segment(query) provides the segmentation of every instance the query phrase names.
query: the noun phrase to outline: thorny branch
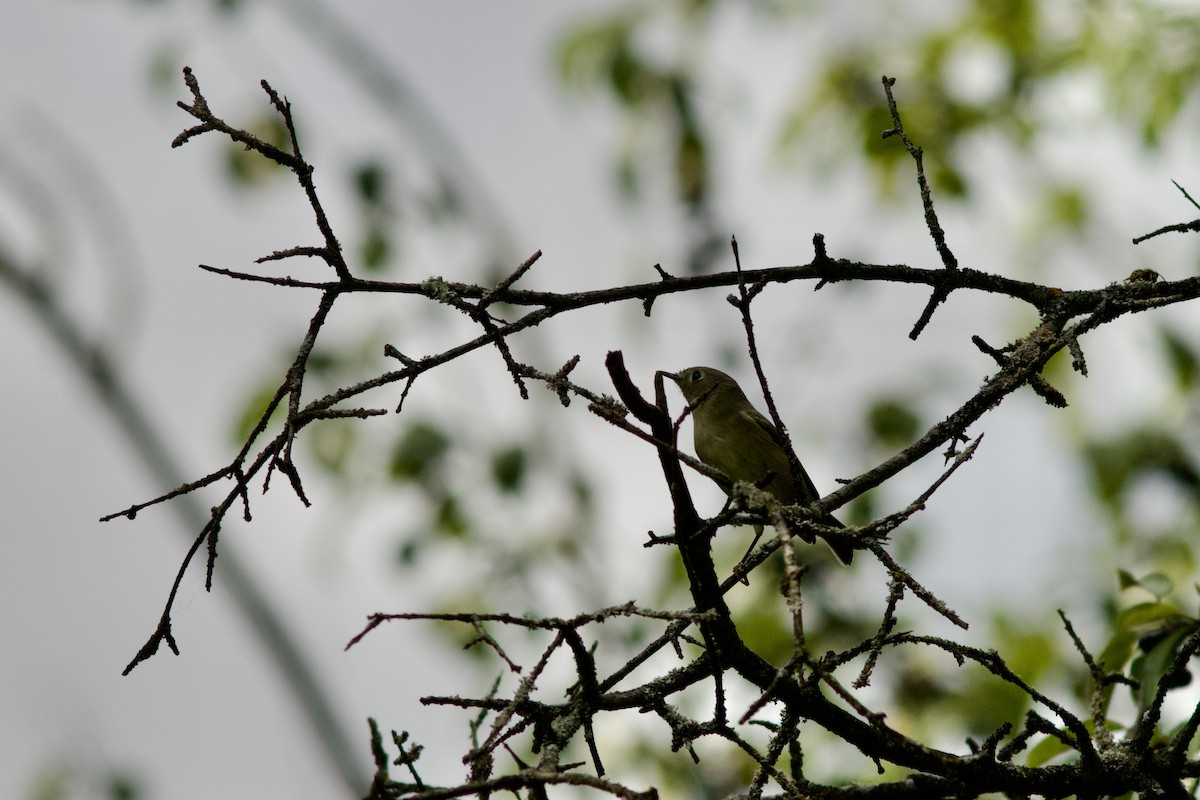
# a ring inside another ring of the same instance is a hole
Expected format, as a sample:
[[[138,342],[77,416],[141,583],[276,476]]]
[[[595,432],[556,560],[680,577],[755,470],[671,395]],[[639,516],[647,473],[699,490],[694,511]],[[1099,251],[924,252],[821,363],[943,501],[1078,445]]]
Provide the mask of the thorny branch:
[[[551,784],[583,786],[629,800],[649,800],[658,794],[606,779],[594,723],[602,713],[651,712],[670,727],[673,748],[690,750],[699,739],[718,738],[750,756],[756,772],[749,794],[758,799],[771,782],[788,797],[855,798],[973,797],[986,793],[1089,797],[1150,790],[1174,797],[1183,777],[1200,775],[1200,765],[1187,757],[1190,738],[1200,726],[1200,712],[1193,715],[1170,749],[1148,749],[1168,687],[1160,687],[1131,744],[1143,748],[1131,759],[1107,732],[1094,736],[1079,717],[1020,678],[998,654],[935,637],[895,632],[898,606],[908,592],[961,627],[966,623],[898,563],[885,546],[885,537],[921,509],[943,482],[974,453],[980,439],[957,451],[972,425],[1020,387],[1029,386],[1055,406],[1066,401],[1041,375],[1049,359],[1066,348],[1082,375],[1086,369],[1080,338],[1122,316],[1200,297],[1200,277],[1173,281],[1134,279],[1097,289],[1063,290],[962,267],[947,243],[924,172],[923,153],[903,128],[890,77],[882,81],[893,125],[883,137],[898,137],[914,161],[928,230],[942,262],[939,268],[865,264],[829,257],[823,236],[814,235],[814,258],[806,265],[743,269],[735,242],[733,272],[677,278],[656,265],[658,281],[586,292],[549,292],[515,288],[541,255],[536,253],[492,287],[435,278],[414,283],[370,280],[354,276],[320,202],[289,103],[264,81],[261,85],[289,133],[289,149],[280,149],[215,116],[191,69],[183,70],[192,102],[178,105],[198,121],[175,138],[174,147],[206,133],[219,133],[293,172],[311,207],[323,245],[286,248],[259,259],[264,264],[295,257],[318,257],[333,273],[329,281],[306,281],[201,265],[201,269],[230,278],[320,293],[315,313],[273,397],[231,463],[163,495],[103,518],[134,517],[141,509],[226,480],[232,483],[184,558],[157,628],[126,669],[126,674],[165,643],[178,653],[170,619],[179,582],[204,543],[211,577],[222,520],[239,501],[249,521],[251,480],[281,471],[298,497],[307,503],[292,445],[313,420],[384,415],[386,410],[341,405],[374,389],[400,383],[402,402],[418,377],[476,350],[494,346],[523,398],[528,380],[541,382],[567,406],[573,396],[587,400],[589,412],[656,448],[674,512],[673,535],[651,539],[677,546],[687,577],[693,607],[683,611],[653,611],[628,604],[566,619],[538,619],[505,614],[375,614],[347,647],[390,620],[437,620],[470,625],[475,638],[521,678],[506,697],[497,684],[486,697],[426,697],[423,702],[476,710],[466,783],[431,787],[415,771],[422,747],[392,733],[411,784],[393,781],[379,728],[371,725],[376,774],[370,797],[430,800],[523,790],[542,798]],[[652,401],[645,398],[617,352],[605,362],[619,401],[570,380],[578,356],[552,374],[518,360],[509,340],[556,316],[600,304],[637,301],[649,316],[655,299],[714,286],[737,287],[730,300],[741,311],[750,354],[776,426],[785,431],[757,351],[750,303],[770,286],[801,280],[926,284],[933,290],[910,335],[915,339],[955,290],[985,291],[1026,303],[1039,315],[1036,327],[1001,349],[976,336],[976,345],[998,364],[979,391],[907,447],[808,507],[765,506],[752,512],[733,504],[713,519],[701,519],[692,503],[683,466],[740,491],[725,476],[680,451],[660,374]],[[1031,711],[1019,729],[1007,723],[966,755],[933,748],[892,728],[856,694],[885,652],[912,647],[934,648],[989,672],[1056,716],[1062,727]],[[444,305],[480,326],[478,336],[417,359],[388,344],[384,353],[402,366],[314,399],[303,397],[309,357],[338,298],[353,293],[410,295]],[[891,576],[882,621],[876,632],[852,647],[818,657],[809,650],[803,627],[802,574],[791,545],[791,530],[836,536],[875,556]],[[780,547],[786,562],[784,596],[791,616],[795,645],[788,663],[778,668],[748,645],[723,598]],[[852,530],[828,530],[815,521],[946,445],[955,463],[908,508]],[[817,784],[806,777],[799,737],[805,720],[855,747],[883,773],[885,763],[905,768],[908,774],[869,785],[840,787]],[[632,617],[664,627],[661,634],[612,669],[585,643],[584,630]],[[717,530],[735,520],[771,524],[781,534],[755,551],[733,574],[721,579],[709,545]],[[1074,763],[1024,768],[1011,760],[1035,736],[1052,736],[1079,756]],[[551,637],[528,673],[507,653],[504,630]],[[577,679],[559,702],[538,697],[556,653],[567,653]],[[712,720],[693,720],[667,701],[683,690],[712,686]],[[665,647],[672,646],[680,665],[627,684]],[[757,697],[742,714],[730,714],[727,686],[736,680]],[[1200,633],[1183,644],[1170,668],[1179,673],[1200,646]],[[539,761],[530,767],[509,746],[526,733]],[[760,723],[773,732],[765,748],[737,726]],[[860,658],[865,663],[852,689],[835,673]],[[563,752],[582,737],[589,761],[568,764]],[[518,765],[514,771],[496,775],[502,747]],[[1097,680],[1116,680],[1102,673],[1067,626]],[[1135,241],[1169,230],[1200,230],[1194,222],[1161,229]],[[272,416],[281,409],[287,416],[272,434]],[[760,713],[777,713],[779,723],[756,719]],[[791,762],[787,772],[780,765],[785,750]],[[502,305],[511,320],[492,312]]]

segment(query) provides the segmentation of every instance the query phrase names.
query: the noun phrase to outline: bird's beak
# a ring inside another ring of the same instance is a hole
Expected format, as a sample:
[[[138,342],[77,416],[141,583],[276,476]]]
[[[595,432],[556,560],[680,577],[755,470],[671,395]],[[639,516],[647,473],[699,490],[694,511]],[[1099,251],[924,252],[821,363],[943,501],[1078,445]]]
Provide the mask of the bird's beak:
[[[679,384],[679,377],[674,373],[660,370],[656,372],[656,376],[662,376],[667,378],[672,381],[677,385]]]

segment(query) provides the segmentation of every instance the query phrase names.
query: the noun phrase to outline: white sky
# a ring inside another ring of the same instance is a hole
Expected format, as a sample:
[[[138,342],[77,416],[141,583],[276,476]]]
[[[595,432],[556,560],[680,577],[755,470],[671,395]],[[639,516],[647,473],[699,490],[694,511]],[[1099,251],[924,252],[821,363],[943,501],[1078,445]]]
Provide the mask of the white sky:
[[[360,150],[394,157],[409,148],[324,57],[312,55],[285,15],[266,2],[233,26],[177,4],[0,0],[0,158],[47,182],[68,211],[72,245],[91,266],[60,278],[71,304],[115,343],[122,367],[197,477],[229,460],[231,407],[303,330],[313,298],[225,281],[194,269],[201,262],[238,269],[272,249],[315,240],[308,211],[291,184],[282,184],[269,203],[231,195],[216,175],[222,150],[214,137],[172,151],[168,143],[190,120],[172,102],[187,97],[180,81],[171,95],[150,90],[146,65],[163,42],[177,43],[219,115],[260,108],[262,76],[293,101],[335,226],[352,214],[336,165]],[[119,672],[153,629],[185,546],[170,512],[160,509],[104,526],[96,518],[156,493],[156,488],[22,305],[0,293],[0,392],[5,554],[0,561],[0,796],[27,796],[42,776],[67,766],[85,784],[110,765],[146,779],[150,797],[345,796],[263,654],[221,590],[205,595],[199,569],[189,574],[173,619],[182,657],[160,654],[124,678]],[[551,71],[554,37],[582,11],[612,4],[544,1],[497,4],[360,2],[341,10],[406,76],[468,154],[511,230],[518,259],[539,248],[546,254],[527,280],[532,287],[595,288],[654,278],[649,265],[679,258],[670,214],[621,210],[613,194],[614,117],[557,89]],[[432,645],[418,626],[386,629],[346,655],[341,648],[371,611],[418,610],[421,598],[380,565],[380,537],[330,546],[338,502],[317,488],[323,507],[305,514],[281,491],[258,502],[254,525],[228,525],[221,546],[245,556],[332,690],[343,722],[359,739],[364,775],[369,767],[365,718],[374,714],[385,727],[461,732],[457,718],[419,707],[418,693],[453,693],[472,675],[450,658],[436,664],[404,655]],[[837,440],[854,436],[860,397],[916,373],[949,412],[990,370],[967,340],[975,332],[997,345],[1017,333],[1005,311],[979,298],[953,298],[916,346],[905,335],[926,299],[916,292],[882,296],[838,286],[814,295],[806,287],[788,289],[773,301],[789,324],[765,329],[795,435],[820,486],[868,467],[839,456]],[[1077,588],[1113,567],[1070,559],[1090,533],[1076,512],[1083,480],[1055,447],[1057,418],[1025,397],[1007,403],[981,427],[988,433],[979,458],[945,488],[929,513],[928,584],[968,614],[1039,564],[1037,607],[1072,606]],[[745,117],[717,131],[734,156],[719,166],[720,205],[750,266],[807,262],[812,232],[823,231],[835,256],[932,266],[934,254],[917,217],[863,222],[868,195],[850,169],[833,183],[807,183],[772,162],[769,137],[751,135],[788,91],[786,46],[747,53],[748,24],[734,18],[713,74]],[[1114,140],[1081,141],[1063,134],[1060,159],[1114,186],[1113,226],[1055,279],[1067,286],[1102,285],[1146,264],[1127,244],[1131,236],[1190,215],[1167,180],[1195,174],[1195,150],[1176,146],[1158,159],[1113,155]],[[738,320],[719,292],[686,306],[660,302],[650,324],[637,323],[638,308],[591,312],[586,333],[558,327],[540,341],[547,369],[580,352],[579,378],[603,387],[603,353],[623,348],[636,376],[714,359],[714,346],[736,336]],[[652,459],[590,419],[570,426],[580,446],[611,458],[611,529],[629,540],[631,575],[648,575],[639,537],[663,520]],[[85,232],[90,201],[55,148],[53,128],[70,139],[99,173],[137,247],[124,295],[110,296]],[[1112,336],[1090,352],[1095,397],[1082,401],[1091,414],[1139,413],[1157,399],[1126,371],[1141,339],[1133,323],[1127,337]],[[961,260],[983,269],[1012,270],[998,260],[994,225],[950,211],[943,220]],[[490,354],[469,364],[497,419],[532,424]],[[1020,176],[988,188],[991,206],[1019,223],[1022,211]],[[452,274],[432,242],[415,242],[417,275]],[[931,463],[898,480],[896,498],[915,496],[939,471]],[[19,204],[0,190],[0,227],[21,230]],[[1166,243],[1154,253],[1164,266],[1192,251]],[[1012,497],[1044,497],[1034,516]],[[394,407],[398,389],[374,400]],[[864,566],[858,586],[878,577]],[[755,94],[738,81],[755,75]],[[37,252],[26,230],[20,246]]]

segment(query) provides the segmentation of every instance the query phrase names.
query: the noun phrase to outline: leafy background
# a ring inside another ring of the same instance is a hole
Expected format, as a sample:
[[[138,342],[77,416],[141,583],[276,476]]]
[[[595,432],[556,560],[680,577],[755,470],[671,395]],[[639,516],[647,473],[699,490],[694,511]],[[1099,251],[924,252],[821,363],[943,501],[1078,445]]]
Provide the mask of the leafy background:
[[[257,81],[264,76],[293,102],[324,199],[361,275],[494,281],[536,248],[547,254],[522,285],[563,290],[654,280],[653,263],[679,274],[727,267],[731,233],[751,266],[806,263],[819,230],[836,258],[935,264],[906,156],[878,135],[886,126],[878,76],[894,74],[906,126],[925,150],[948,240],[963,264],[1065,286],[1100,286],[1147,267],[1178,278],[1194,271],[1196,246],[1184,236],[1131,245],[1131,238],[1196,213],[1169,180],[1194,190],[1198,20],[1190,5],[1161,2],[876,2],[867,13],[824,2],[490,3],[150,2],[28,3],[0,2],[0,57],[11,80],[0,91],[0,257],[29,267],[116,367],[193,478],[225,462],[303,329],[311,298],[216,280],[194,264],[246,268],[253,258],[315,236],[302,198],[285,176],[216,141],[167,148],[182,126],[180,66],[190,64],[235,121],[273,135]],[[226,529],[223,544],[274,602],[329,691],[365,775],[367,714],[427,741],[427,778],[452,780],[466,732],[465,721],[421,708],[416,696],[487,684],[500,666],[455,655],[462,631],[416,626],[381,631],[345,655],[340,650],[370,611],[490,608],[560,614],[615,602],[682,603],[681,574],[669,552],[642,549],[644,531],[669,524],[651,452],[546,395],[522,403],[493,353],[484,353],[417,384],[400,417],[315,427],[306,442],[312,512],[278,493],[256,500],[254,525]],[[165,489],[162,471],[146,470],[25,303],[3,294],[6,558],[0,561],[0,618],[11,642],[0,670],[0,791],[11,797],[191,797],[271,791],[314,797],[348,793],[227,589],[206,596],[192,574],[178,623],[183,657],[161,656],[123,679],[118,672],[151,629],[183,547],[177,511],[163,508],[101,527],[96,518]],[[1090,647],[1150,677],[1195,618],[1197,320],[1183,308],[1124,323],[1086,343],[1090,377],[1082,381],[1061,362],[1049,374],[1072,403],[1064,412],[1018,397],[985,420],[982,451],[895,540],[896,553],[972,623],[971,641],[998,649],[1027,680],[1082,697],[1084,671],[1054,611],[1064,608]],[[904,337],[925,299],[904,290],[798,286],[756,304],[769,374],[807,466],[824,490],[884,458],[972,391],[989,367],[968,336],[1001,342],[1029,325],[1019,310],[978,298],[954,298],[917,344]],[[523,357],[551,369],[580,353],[579,375],[603,391],[603,353],[623,348],[636,374],[706,362],[748,377],[736,314],[717,292],[657,304],[649,320],[631,305],[556,323],[517,342]],[[894,723],[954,748],[1024,711],[1004,686],[943,660],[919,658],[875,680]],[[383,297],[338,318],[315,362],[313,393],[384,369],[383,342],[415,357],[466,332],[452,315]],[[836,572],[814,556],[815,634],[836,642],[879,616],[885,581],[871,564]],[[742,779],[740,763],[646,750],[661,730],[608,731],[663,790],[718,796]],[[737,610],[766,645],[786,624],[770,580],[737,597]],[[846,516],[862,519],[909,502],[939,471],[931,462],[869,497]],[[832,753],[817,778],[864,778],[840,770],[836,743],[815,741]],[[1113,701],[1128,720],[1137,699],[1118,687]],[[908,624],[936,634],[938,623],[912,608]],[[697,486],[714,511],[720,492]],[[1176,717],[1197,698],[1181,691]],[[744,542],[721,541],[732,561]]]

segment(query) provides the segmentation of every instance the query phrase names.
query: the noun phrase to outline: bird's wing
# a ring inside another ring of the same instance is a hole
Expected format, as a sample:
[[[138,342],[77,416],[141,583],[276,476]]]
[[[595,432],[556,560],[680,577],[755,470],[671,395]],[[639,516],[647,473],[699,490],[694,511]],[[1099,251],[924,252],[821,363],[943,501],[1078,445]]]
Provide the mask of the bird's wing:
[[[795,477],[798,483],[796,487],[798,499],[805,504],[818,500],[821,496],[802,464],[797,461],[798,473]],[[786,453],[788,447],[772,422],[764,415],[756,409],[752,408],[746,414],[750,420],[766,432],[771,439]]]
[[[799,503],[806,504],[819,500],[821,496],[801,463],[797,458],[796,463],[795,488]],[[745,413],[751,421],[765,432],[786,453],[786,444],[773,423],[756,409],[751,408]],[[845,567],[853,561],[854,549],[840,542],[835,543],[826,538],[825,542],[839,562]],[[824,519],[819,520],[824,524],[840,527],[844,527],[838,519],[830,514],[826,514]],[[811,533],[806,539],[812,542]]]
[[[749,407],[741,413],[767,433],[771,439],[782,446],[783,442],[777,430],[772,422],[763,414],[753,407]]]

